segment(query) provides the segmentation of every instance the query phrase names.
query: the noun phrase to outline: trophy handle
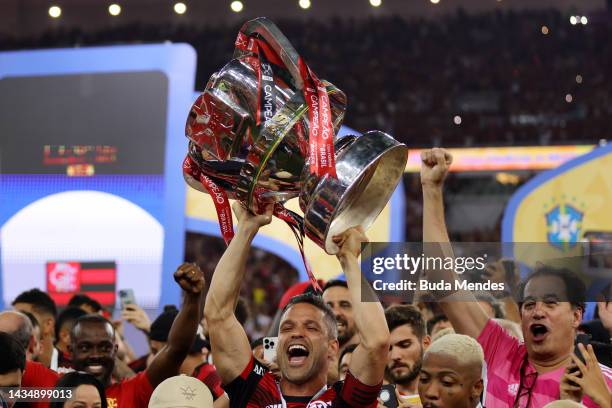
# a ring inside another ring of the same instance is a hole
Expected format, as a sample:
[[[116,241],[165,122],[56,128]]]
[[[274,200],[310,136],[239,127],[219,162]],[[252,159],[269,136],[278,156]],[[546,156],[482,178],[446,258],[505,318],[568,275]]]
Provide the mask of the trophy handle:
[[[248,37],[256,33],[264,39],[267,43],[280,57],[293,79],[295,88],[302,90],[304,87],[303,81],[300,75],[298,64],[299,55],[284,34],[278,28],[275,24],[265,17],[259,17],[248,21],[241,27],[240,31]],[[234,54],[233,58],[242,58],[250,53],[236,48]]]

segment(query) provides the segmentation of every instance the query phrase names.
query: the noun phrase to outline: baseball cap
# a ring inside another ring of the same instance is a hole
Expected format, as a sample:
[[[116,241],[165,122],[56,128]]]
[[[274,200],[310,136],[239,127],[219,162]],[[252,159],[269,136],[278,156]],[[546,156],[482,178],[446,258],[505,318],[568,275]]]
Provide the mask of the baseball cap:
[[[196,378],[184,375],[180,375],[171,377],[165,380],[156,387],[149,401],[148,408],[213,408],[213,398],[211,392],[205,384]]]

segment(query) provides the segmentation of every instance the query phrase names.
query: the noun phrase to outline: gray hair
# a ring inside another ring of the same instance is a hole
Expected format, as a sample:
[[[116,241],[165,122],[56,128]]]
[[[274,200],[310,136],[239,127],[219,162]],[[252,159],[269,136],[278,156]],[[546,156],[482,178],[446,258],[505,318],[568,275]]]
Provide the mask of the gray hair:
[[[1,313],[0,312],[0,316],[13,316],[19,320],[19,324],[15,330],[7,334],[9,334],[26,350],[28,349],[32,335],[33,327],[31,321],[28,316],[21,312],[15,311],[6,311]]]

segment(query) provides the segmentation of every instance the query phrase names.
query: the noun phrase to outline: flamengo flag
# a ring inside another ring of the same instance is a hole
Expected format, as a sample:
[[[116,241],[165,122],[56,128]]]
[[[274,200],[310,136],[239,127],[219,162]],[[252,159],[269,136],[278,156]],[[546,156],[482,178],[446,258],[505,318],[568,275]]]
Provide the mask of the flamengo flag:
[[[47,272],[47,290],[50,295],[58,306],[65,306],[73,295],[79,293],[85,294],[101,303],[103,307],[114,307],[115,303],[116,277],[116,263],[112,261],[104,262],[88,262],[69,261],[65,262],[47,262],[46,270]]]

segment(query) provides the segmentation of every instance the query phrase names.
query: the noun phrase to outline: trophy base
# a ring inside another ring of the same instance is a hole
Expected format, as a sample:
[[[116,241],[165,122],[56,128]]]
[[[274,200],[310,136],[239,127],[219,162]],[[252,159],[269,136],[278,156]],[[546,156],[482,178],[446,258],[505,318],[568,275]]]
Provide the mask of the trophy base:
[[[332,239],[336,235],[340,234],[352,227],[361,226],[366,229],[373,223],[390,199],[404,172],[408,154],[407,147],[383,132],[377,131],[370,131],[350,142],[336,157],[337,179],[326,176],[319,180],[315,188],[310,191],[310,197],[302,197],[306,235],[330,254],[336,254],[339,249]]]

